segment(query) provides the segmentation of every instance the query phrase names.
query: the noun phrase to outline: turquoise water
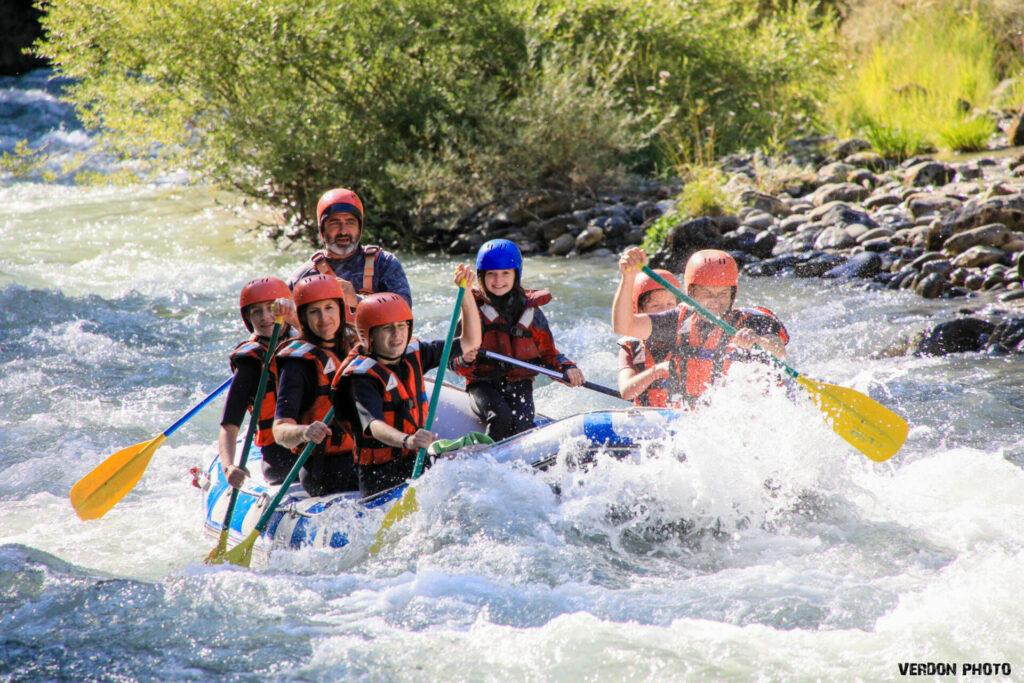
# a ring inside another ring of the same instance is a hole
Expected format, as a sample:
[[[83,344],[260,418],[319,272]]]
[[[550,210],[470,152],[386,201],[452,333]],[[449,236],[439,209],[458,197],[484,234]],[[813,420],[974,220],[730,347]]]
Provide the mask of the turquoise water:
[[[212,189],[169,185],[110,189],[5,181],[0,196],[0,677],[33,680],[143,679],[468,680],[889,679],[905,661],[994,661],[1024,668],[1024,635],[1017,606],[1024,555],[1024,403],[1024,361],[964,354],[938,359],[872,358],[896,339],[951,316],[964,302],[928,302],[902,292],[868,292],[855,286],[791,280],[745,280],[740,302],[768,305],[788,323],[792,364],[807,374],[862,390],[906,415],[913,425],[907,445],[890,463],[872,464],[836,437],[806,401],[791,401],[765,377],[738,372],[705,412],[680,418],[678,437],[635,462],[602,461],[589,476],[557,468],[546,480],[524,470],[473,459],[442,463],[417,486],[422,511],[399,526],[379,557],[323,551],[280,553],[254,572],[201,564],[213,541],[202,533],[201,494],[189,485],[188,468],[213,457],[220,404],[196,417],[158,450],[139,485],[101,521],[80,522],[67,501],[69,487],[113,451],[158,434],[228,375],[226,354],[244,334],[236,309],[238,288],[252,276],[288,274],[304,256],[299,247],[283,255],[250,230],[254,214]],[[608,314],[616,275],[613,259],[566,260],[528,259],[526,283],[550,288],[557,299],[548,309],[558,343],[596,382],[614,385],[616,351]],[[451,259],[401,254],[413,285],[418,334],[427,339],[442,336],[452,302]],[[619,403],[601,395],[544,383],[537,391],[539,411],[557,417]]]

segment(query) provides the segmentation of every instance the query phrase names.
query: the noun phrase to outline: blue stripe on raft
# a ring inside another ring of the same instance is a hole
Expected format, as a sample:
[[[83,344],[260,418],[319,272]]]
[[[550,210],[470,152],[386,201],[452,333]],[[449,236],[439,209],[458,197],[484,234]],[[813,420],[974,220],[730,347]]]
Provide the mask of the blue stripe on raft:
[[[380,507],[400,498],[404,493],[409,484],[403,484],[380,496],[364,503],[365,507],[368,509],[372,509]]]
[[[584,414],[584,434],[594,445],[619,446],[632,446],[634,443],[632,439],[618,435],[613,428],[612,414],[608,413]]]
[[[346,535],[337,531],[332,534],[329,544],[329,547],[334,548],[338,548],[346,546],[348,544],[348,540]]]
[[[273,538],[281,521],[283,520],[285,514],[279,507],[278,510],[273,513],[267,527],[265,534],[268,538]]]
[[[236,503],[230,523],[230,528],[241,533],[242,529],[242,525],[249,511],[257,500],[257,496],[240,492],[238,497]]]
[[[310,518],[306,517],[299,517],[293,529],[289,542],[290,548],[300,548],[307,544],[311,544],[315,539],[318,528],[310,526]]]

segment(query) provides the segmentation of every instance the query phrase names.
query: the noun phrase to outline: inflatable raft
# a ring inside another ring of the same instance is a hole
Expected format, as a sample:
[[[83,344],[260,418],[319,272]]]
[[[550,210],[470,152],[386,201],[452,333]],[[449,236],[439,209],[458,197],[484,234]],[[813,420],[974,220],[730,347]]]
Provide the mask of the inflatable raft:
[[[664,438],[673,411],[649,409],[595,410],[554,421],[539,415],[533,429],[495,444],[472,447],[475,453],[485,453],[499,463],[523,462],[542,470],[554,464],[560,454],[579,462],[603,448],[624,456],[634,452],[641,441]],[[350,544],[350,535],[362,517],[373,511],[379,515],[403,495],[405,484],[364,499],[357,491],[310,498],[297,481],[292,485],[272,518],[258,548],[264,553],[277,548],[340,548]],[[254,446],[250,452],[248,468],[253,474],[240,491],[229,528],[229,548],[251,532],[266,506],[276,493],[276,489],[262,481],[259,449]],[[433,429],[441,438],[456,438],[472,431],[483,431],[483,427],[472,413],[469,398],[461,389],[445,383]],[[215,454],[208,466],[200,472],[195,483],[202,490],[206,531],[216,538],[221,533],[231,491],[218,458]]]

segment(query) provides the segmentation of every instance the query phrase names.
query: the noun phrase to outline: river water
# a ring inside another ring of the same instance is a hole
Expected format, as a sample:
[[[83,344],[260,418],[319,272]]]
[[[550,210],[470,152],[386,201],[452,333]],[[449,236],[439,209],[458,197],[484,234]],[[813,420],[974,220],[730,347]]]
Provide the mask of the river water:
[[[1024,634],[1017,599],[1024,590],[1024,361],[967,354],[934,359],[873,357],[896,339],[951,316],[964,302],[925,301],[904,292],[869,292],[855,285],[792,280],[743,280],[740,302],[767,305],[787,321],[792,364],[804,373],[861,390],[906,415],[912,426],[907,444],[891,462],[874,465],[835,436],[805,399],[792,400],[757,372],[735,374],[704,412],[680,417],[670,446],[630,462],[602,460],[588,476],[558,468],[545,479],[526,470],[481,459],[444,462],[417,485],[422,511],[399,525],[379,556],[329,551],[283,552],[255,571],[201,564],[213,541],[202,533],[201,494],[189,485],[188,468],[213,457],[220,404],[200,414],[158,450],[139,485],[100,521],[79,522],[67,500],[70,486],[115,450],[156,435],[228,375],[226,354],[244,334],[236,306],[238,289],[252,276],[288,274],[306,255],[300,246],[281,254],[250,229],[257,214],[215,189],[163,183],[117,188],[7,179],[0,180],[0,678],[103,680],[238,678],[412,680],[888,679],[898,677],[900,662],[1006,662],[1016,676],[1024,666]],[[526,284],[551,288],[556,300],[547,308],[559,346],[598,383],[614,385],[616,351],[608,315],[616,274],[613,259],[566,260],[534,258],[526,260]],[[0,104],[16,101],[29,113],[4,139],[62,134],[78,152],[92,144],[41,85],[37,81],[0,81]],[[442,337],[453,300],[450,258],[401,255],[413,286],[419,336]],[[607,396],[540,383],[537,409],[554,417],[620,404]],[[58,123],[29,115],[54,110]]]

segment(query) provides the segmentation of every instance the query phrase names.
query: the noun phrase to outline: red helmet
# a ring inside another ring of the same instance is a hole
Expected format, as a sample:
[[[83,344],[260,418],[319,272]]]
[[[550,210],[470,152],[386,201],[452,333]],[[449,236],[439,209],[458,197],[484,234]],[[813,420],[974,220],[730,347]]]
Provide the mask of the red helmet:
[[[344,188],[337,188],[325,192],[318,201],[317,208],[317,221],[318,227],[321,231],[325,220],[330,214],[342,212],[351,213],[359,220],[360,229],[362,229],[364,213],[363,205],[357,194],[351,190]]]
[[[297,308],[314,302],[331,299],[338,299],[344,302],[344,293],[338,278],[321,274],[304,277],[295,286],[292,297]]]
[[[704,286],[738,286],[738,267],[736,262],[730,254],[720,250],[709,249],[696,252],[688,260],[684,274],[684,284],[687,289],[693,284]]]
[[[408,321],[410,325],[409,333],[411,337],[412,332],[413,314],[406,300],[400,295],[388,292],[382,292],[369,295],[361,300],[356,308],[355,319],[355,326],[358,334],[364,345],[369,346],[369,334],[371,329],[378,326],[399,322]]]
[[[239,304],[242,319],[249,332],[253,332],[253,327],[246,313],[247,307],[253,304],[269,301],[273,301],[279,298],[291,298],[291,292],[283,281],[275,277],[265,277],[249,281],[241,290]]]
[[[635,276],[634,285],[633,296],[632,300],[634,313],[639,312],[639,300],[646,293],[658,290],[664,288],[644,272],[640,272]],[[681,287],[677,277],[669,271],[661,269],[656,269],[653,271],[659,275],[677,288]]]

